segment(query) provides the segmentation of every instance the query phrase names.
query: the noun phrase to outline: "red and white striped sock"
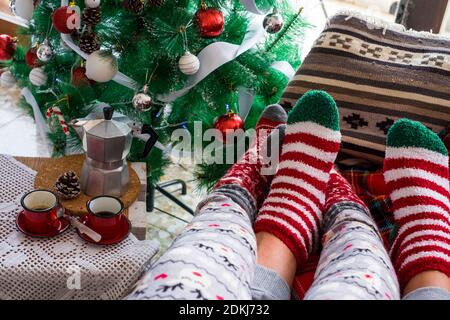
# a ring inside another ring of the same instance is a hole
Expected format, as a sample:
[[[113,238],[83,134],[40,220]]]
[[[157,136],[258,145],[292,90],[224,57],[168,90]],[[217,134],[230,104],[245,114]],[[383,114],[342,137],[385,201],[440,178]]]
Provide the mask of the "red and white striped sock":
[[[266,107],[262,114],[260,119],[257,124],[256,129],[256,138],[254,143],[247,151],[240,160],[231,167],[223,178],[220,179],[215,186],[214,189],[231,184],[240,186],[247,190],[253,197],[256,202],[258,209],[267,194],[270,183],[273,176],[269,176],[261,174],[262,163],[260,159],[262,155],[260,150],[267,139],[269,134],[280,124],[285,124],[287,120],[287,115],[285,111],[280,105],[275,104]]]
[[[448,155],[446,148],[437,135],[418,122],[403,119],[396,122],[391,128],[388,134],[386,154],[384,165],[384,176],[393,206],[395,220],[399,225],[399,231],[391,250],[393,261],[398,274],[400,284],[402,288],[416,275],[422,272],[432,270],[441,271],[450,277],[450,223],[449,178]]]
[[[325,192],[333,164],[340,146],[341,136],[339,129],[339,119],[338,110],[334,101],[328,94],[322,91],[309,91],[299,101],[289,115],[278,171],[272,183],[271,190],[258,215],[255,225],[255,232],[268,232],[279,238],[292,252],[296,258],[299,266],[305,262],[312,251],[319,241],[318,232],[322,218],[322,212],[325,200]]]
[[[330,177],[329,181],[327,185],[326,194],[326,199],[324,207],[324,214],[332,207],[337,204],[344,202],[350,202],[355,203],[365,208],[367,208],[366,204],[360,199],[353,189],[349,182],[338,172],[336,168],[333,168],[330,172]],[[369,211],[369,209],[366,210]]]

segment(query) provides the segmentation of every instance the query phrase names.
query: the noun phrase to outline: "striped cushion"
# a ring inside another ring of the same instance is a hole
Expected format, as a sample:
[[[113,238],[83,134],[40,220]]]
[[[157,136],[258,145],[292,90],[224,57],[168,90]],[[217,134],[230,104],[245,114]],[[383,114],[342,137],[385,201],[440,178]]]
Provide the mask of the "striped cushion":
[[[384,27],[379,23],[375,28],[372,19],[354,14],[339,14],[333,17],[314,45],[310,53],[282,96],[281,104],[287,109],[293,106],[304,93],[312,89],[326,90],[336,101],[340,109],[340,118],[343,141],[341,150],[344,154],[380,163],[384,158],[386,135],[389,128],[400,117],[420,121],[435,132],[441,132],[450,121],[450,39],[434,36],[430,34],[404,31],[396,25]]]

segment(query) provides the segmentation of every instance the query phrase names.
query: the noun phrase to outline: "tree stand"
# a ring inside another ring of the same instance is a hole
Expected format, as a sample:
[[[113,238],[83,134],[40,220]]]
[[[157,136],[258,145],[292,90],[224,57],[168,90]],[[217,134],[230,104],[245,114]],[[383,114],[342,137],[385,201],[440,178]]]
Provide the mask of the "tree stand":
[[[155,191],[159,191],[162,195],[170,200],[187,212],[192,215],[194,215],[194,211],[188,206],[171,193],[164,189],[174,185],[181,185],[181,194],[186,196],[187,192],[187,187],[186,182],[180,179],[172,180],[157,184],[149,183],[147,190],[147,211],[149,212],[153,211],[154,207],[155,195]]]

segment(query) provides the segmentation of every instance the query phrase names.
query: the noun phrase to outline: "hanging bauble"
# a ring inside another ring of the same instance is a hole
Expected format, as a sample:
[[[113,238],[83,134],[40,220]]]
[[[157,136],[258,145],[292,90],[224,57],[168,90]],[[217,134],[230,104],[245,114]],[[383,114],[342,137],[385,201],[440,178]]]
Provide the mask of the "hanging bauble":
[[[0,35],[0,60],[10,60],[13,56],[16,50],[17,43],[16,39],[8,35],[4,34]]]
[[[91,30],[91,28],[89,28],[80,36],[79,45],[80,49],[84,52],[88,54],[90,54],[100,49],[101,45],[100,40],[96,33]]]
[[[47,40],[45,40],[44,43],[39,46],[36,52],[37,56],[40,61],[45,63],[49,61],[50,61],[53,56],[53,51]]]
[[[274,8],[273,12],[266,15],[263,21],[263,26],[266,31],[267,32],[273,34],[278,32],[282,29],[283,25],[283,18],[281,14],[279,14],[278,10]]]
[[[89,55],[86,61],[86,76],[90,79],[99,82],[108,82],[114,78],[118,71],[118,67],[117,60],[110,52],[106,51],[99,50],[94,52]]]
[[[71,81],[72,85],[77,87],[86,86],[90,86],[94,81],[88,79],[86,75],[86,68],[82,66],[77,66],[79,67],[74,67],[72,71],[72,76]]]
[[[40,62],[38,57],[37,54],[37,47],[31,47],[27,52],[25,58],[26,63],[29,67],[34,68],[40,66]]]
[[[165,2],[165,0],[148,0],[149,5],[154,6],[162,6]]]
[[[145,1],[143,0],[125,0],[123,3],[123,7],[128,11],[137,14],[142,14],[144,10],[145,5]]]
[[[147,85],[143,88],[142,92],[137,93],[133,98],[132,102],[133,106],[137,111],[142,112],[149,111],[152,107],[152,99],[148,93],[148,87]]]
[[[227,135],[232,134],[237,130],[242,129],[243,131],[244,127],[244,122],[241,117],[237,114],[233,112],[229,112],[217,118],[215,121],[214,127],[221,132],[222,136],[222,142],[226,143],[227,141]]]
[[[184,55],[180,58],[179,63],[179,68],[181,72],[187,75],[192,75],[197,73],[200,67],[200,62],[198,58],[193,54],[188,51],[186,51]]]
[[[219,9],[215,8],[208,8],[203,2],[201,7],[196,13],[196,19],[199,31],[202,37],[208,38],[212,38],[221,35],[224,29],[224,17],[222,13]]]
[[[86,7],[91,8],[96,8],[100,6],[101,0],[85,0],[84,2],[86,6]]]
[[[11,0],[9,5],[10,5],[11,12],[16,16],[17,16],[29,21],[32,17],[34,10],[35,6],[34,2],[36,2],[37,1],[27,0]]]
[[[97,25],[101,20],[101,8],[99,7],[95,8],[85,8],[82,15],[82,22],[85,24],[83,25],[93,26]]]
[[[14,86],[16,82],[16,80],[10,71],[5,71],[1,74],[0,79],[0,83],[2,87],[6,88],[10,88]]]
[[[64,6],[57,9],[53,12],[52,19],[53,25],[55,29],[59,32],[64,34],[68,34],[72,33],[77,30],[80,19],[79,14],[78,14],[75,6],[68,5],[70,6]]]
[[[32,84],[36,86],[42,86],[46,84],[48,79],[47,75],[42,67],[40,67],[32,69],[29,75],[29,79]]]

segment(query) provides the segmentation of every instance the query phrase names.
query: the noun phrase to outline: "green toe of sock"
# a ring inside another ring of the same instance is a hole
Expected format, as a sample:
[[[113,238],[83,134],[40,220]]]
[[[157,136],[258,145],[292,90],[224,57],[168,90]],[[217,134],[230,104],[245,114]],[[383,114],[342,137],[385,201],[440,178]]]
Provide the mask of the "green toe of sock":
[[[449,154],[445,146],[439,137],[433,132],[419,122],[406,119],[400,119],[390,129],[387,136],[387,147],[412,147],[423,148],[440,153],[444,155]]]
[[[288,116],[288,124],[299,122],[311,121],[333,130],[338,131],[339,129],[339,116],[338,109],[334,100],[327,92],[314,90],[313,91],[309,91],[302,96]]]

